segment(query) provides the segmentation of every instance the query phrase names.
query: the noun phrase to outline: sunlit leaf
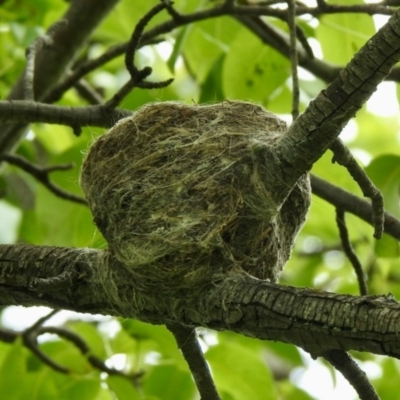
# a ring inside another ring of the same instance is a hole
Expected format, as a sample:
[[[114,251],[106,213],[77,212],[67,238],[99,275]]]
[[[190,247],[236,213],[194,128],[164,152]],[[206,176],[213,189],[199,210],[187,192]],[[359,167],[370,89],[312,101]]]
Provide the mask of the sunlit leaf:
[[[60,394],[56,384],[53,379],[52,380],[47,371],[43,369],[43,370],[37,373],[31,373],[27,374],[24,380],[23,385],[22,398],[32,400],[47,400],[60,399]]]
[[[369,177],[382,192],[385,202],[385,208],[398,218],[400,217],[400,206],[399,202],[400,198],[400,156],[396,155],[384,155],[374,159],[365,170]]]
[[[76,333],[84,340],[85,340],[90,349],[91,353],[103,359],[106,357],[106,352],[104,343],[103,339],[101,335],[94,325],[92,325],[86,322],[76,321],[68,323],[67,327]]]
[[[232,399],[239,400],[246,400],[250,399],[255,400],[275,399],[275,389],[272,380],[271,374],[266,364],[262,362],[260,357],[252,351],[236,343],[226,343],[212,347],[206,354],[207,359],[211,366],[212,372],[218,389],[225,392],[229,393]]]
[[[116,400],[138,400],[142,398],[133,384],[126,379],[122,377],[118,376],[109,376],[106,380],[108,386],[112,391],[116,397]]]
[[[6,398],[10,400],[22,400],[21,394],[23,388],[21,384],[26,376],[26,353],[20,341],[18,340],[8,349],[8,353],[4,358],[0,368],[0,398]]]
[[[143,384],[144,392],[148,395],[164,400],[191,399],[196,391],[194,383],[188,368],[186,372],[173,365],[161,365],[153,368],[145,376]]]
[[[325,60],[341,65],[347,64],[353,56],[375,32],[374,22],[371,17],[365,14],[341,13],[323,15],[320,19],[320,23],[316,29],[316,36],[320,42]],[[336,0],[330,2],[337,4],[348,5],[348,0]],[[363,0],[355,0],[351,4],[363,4]]]
[[[155,326],[135,320],[128,319],[122,322],[122,327],[135,339],[140,342],[150,341],[153,351],[157,351],[166,358],[180,366],[181,368],[186,369],[187,367],[186,363],[181,354],[178,348],[175,340],[172,334],[163,326]]]
[[[212,19],[200,22],[194,25],[187,37],[184,44],[184,55],[189,65],[191,70],[195,75],[198,82],[203,82],[214,63],[221,55],[232,51],[230,44],[235,36],[239,27],[238,23],[231,18],[225,17],[222,18]]]
[[[256,37],[247,30],[242,28],[231,45],[230,50],[225,58],[223,70],[223,90],[228,99],[248,99],[261,102],[266,102],[275,90],[282,86],[290,74],[289,61],[276,51],[262,43],[260,39]]]

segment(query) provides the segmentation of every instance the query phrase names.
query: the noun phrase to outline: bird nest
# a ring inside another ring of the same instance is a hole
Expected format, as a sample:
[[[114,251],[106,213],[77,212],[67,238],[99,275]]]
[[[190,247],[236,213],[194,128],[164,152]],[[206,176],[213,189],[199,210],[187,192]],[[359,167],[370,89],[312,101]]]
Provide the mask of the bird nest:
[[[259,156],[263,149],[271,149],[286,131],[286,124],[273,114],[252,103],[226,101],[218,104],[204,106],[165,102],[146,105],[130,117],[121,120],[107,133],[94,142],[85,159],[81,176],[81,184],[85,192],[97,226],[108,242],[110,252],[132,272],[138,290],[164,293],[197,288],[233,273],[246,273],[258,278],[276,281],[283,266],[290,255],[294,240],[305,219],[310,200],[308,176],[301,177],[283,205],[275,203],[266,183],[273,161]]]

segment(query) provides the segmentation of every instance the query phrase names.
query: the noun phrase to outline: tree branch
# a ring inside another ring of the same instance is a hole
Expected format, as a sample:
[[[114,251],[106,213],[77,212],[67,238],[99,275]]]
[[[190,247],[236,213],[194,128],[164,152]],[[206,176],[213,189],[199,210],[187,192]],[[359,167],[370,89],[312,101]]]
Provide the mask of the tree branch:
[[[316,195],[322,198],[336,207],[353,214],[372,225],[373,225],[373,214],[372,207],[370,203],[314,175],[311,175],[312,192]],[[400,221],[387,212],[384,212],[384,228],[385,232],[400,241]]]
[[[375,390],[369,381],[365,373],[351,357],[345,352],[341,350],[331,350],[324,354],[324,358],[332,364],[335,368],[342,373],[342,374],[354,388],[359,396],[361,400],[379,400],[379,396],[377,394]]]
[[[367,100],[375,90],[378,84],[386,77],[390,70],[400,58],[400,9],[390,19],[361,49],[354,57],[347,66],[326,90],[322,91],[301,116],[293,123],[277,145],[274,154],[280,165],[280,181],[285,183],[281,187],[269,188],[276,195],[278,205],[280,199],[284,199],[300,176],[311,169],[313,164],[326,150],[338,136],[343,128]]]
[[[366,278],[360,262],[352,246],[350,241],[346,224],[345,219],[345,214],[343,210],[336,208],[336,222],[338,227],[343,249],[344,252],[351,263],[356,274],[360,290],[360,295],[368,295],[368,290],[366,282]]]
[[[14,100],[12,101],[0,101],[0,122],[17,122],[30,123],[39,122],[53,124],[59,124],[69,126],[73,128],[83,126],[94,126],[106,128],[110,128],[120,119],[132,115],[132,111],[119,109],[108,109],[102,105],[98,105],[78,107],[71,107],[47,104],[22,100]]]
[[[31,175],[41,183],[54,194],[59,197],[80,204],[87,205],[87,202],[84,198],[68,192],[54,184],[50,179],[49,174],[51,172],[59,170],[67,170],[73,168],[73,164],[56,165],[49,167],[45,168],[41,168],[31,163],[25,159],[19,156],[13,155],[4,155],[2,159],[11,164],[17,166],[23,170]]]
[[[293,121],[298,117],[299,113],[299,90],[298,67],[297,44],[296,24],[295,21],[296,5],[295,0],[287,0],[288,4],[288,23],[290,31],[290,56],[292,76],[292,115]]]
[[[104,314],[138,319],[155,324],[184,324],[188,326],[201,326],[219,330],[227,330],[266,340],[276,340],[296,345],[306,350],[315,358],[335,349],[363,351],[400,358],[400,304],[390,296],[350,296],[279,285],[241,275],[231,275],[195,290],[177,293],[175,298],[167,297],[163,290],[147,293],[135,289],[141,283],[133,281],[130,271],[119,263],[106,251],[22,245],[0,245],[0,305],[20,304],[25,306],[40,305],[83,312]],[[29,284],[33,278],[60,275],[66,268],[75,269],[77,274],[85,277],[72,283],[70,287],[45,293]]]
[[[164,0],[155,6],[141,18],[135,27],[131,37],[128,43],[125,55],[125,65],[131,77],[131,78],[110,100],[106,102],[105,107],[110,108],[114,108],[119,105],[122,100],[131,92],[134,87],[140,87],[150,89],[167,87],[174,79],[170,79],[160,82],[150,82],[143,80],[152,73],[152,68],[147,66],[140,70],[135,66],[134,60],[135,54],[139,47],[142,40],[143,32],[146,26],[154,16],[166,8],[169,3],[169,0]]]
[[[197,337],[195,327],[188,327],[178,324],[167,324],[167,327],[175,337],[178,347],[182,352],[186,360],[191,371],[202,400],[221,400],[220,396],[219,396],[208,366],[201,349]]]
[[[374,236],[376,239],[380,239],[383,233],[384,217],[384,202],[382,194],[369,178],[363,169],[358,164],[348,149],[338,137],[333,143],[329,149],[335,154],[331,162],[336,162],[346,168],[354,180],[358,184],[362,191],[364,196],[371,199],[372,209],[372,215],[374,230]]]

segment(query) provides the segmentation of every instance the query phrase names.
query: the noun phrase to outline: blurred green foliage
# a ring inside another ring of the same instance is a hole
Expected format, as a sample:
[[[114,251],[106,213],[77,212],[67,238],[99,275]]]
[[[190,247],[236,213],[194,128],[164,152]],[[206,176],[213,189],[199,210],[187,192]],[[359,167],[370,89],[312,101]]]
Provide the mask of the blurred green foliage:
[[[70,343],[51,337],[40,346],[47,355],[74,372],[68,375],[58,373],[42,363],[18,341],[11,345],[0,342],[0,397],[9,399],[66,400],[134,400],[182,400],[198,398],[193,380],[172,336],[165,328],[131,320],[117,321],[118,329],[113,333],[87,322],[71,322],[67,326],[87,341],[94,354],[129,373],[144,373],[134,384],[119,376],[108,376],[92,367],[85,357]],[[186,26],[164,35],[165,42],[140,49],[136,58],[140,68],[148,64],[155,70],[149,80],[175,79],[171,86],[157,90],[136,89],[122,102],[122,107],[133,110],[150,101],[176,100],[190,102],[207,102],[237,99],[256,101],[287,118],[291,111],[290,63],[281,54],[268,47],[232,17],[211,19]],[[224,400],[291,399],[312,399],[310,395],[298,387],[291,371],[307,369],[297,348],[285,344],[264,342],[231,334],[201,331],[202,342],[217,385]],[[17,168],[4,165],[0,188],[5,194],[0,202],[18,210],[19,220],[0,229],[14,231],[17,241],[47,245],[105,248],[106,243],[94,225],[89,211],[83,206],[57,198],[32,178]],[[356,276],[341,250],[333,207],[315,196],[307,222],[299,237],[291,259],[282,274],[282,283],[344,293],[358,294]],[[399,116],[379,116],[365,106],[355,118],[351,138],[345,142],[365,167],[371,178],[382,191],[389,211],[399,218],[400,161]],[[63,14],[70,3],[57,0],[24,1],[10,0],[3,3],[0,12],[0,97],[5,98],[23,70],[25,47]],[[84,153],[93,139],[103,133],[101,129],[85,128],[79,138],[74,137],[69,127],[33,123],[27,140],[22,142],[17,152],[34,163],[48,165],[74,162],[73,170],[52,173],[54,182],[70,192],[83,195],[79,185],[79,171]],[[371,16],[348,13],[323,16],[319,21],[304,16],[299,22],[306,34],[319,44],[324,60],[343,66],[376,30]],[[347,216],[350,237],[369,278],[371,293],[392,293],[400,299],[400,267],[398,242],[386,236],[378,243],[372,238],[372,228],[354,216]],[[81,54],[82,60],[94,58],[115,44],[127,41],[137,21],[157,0],[121,0],[95,33]],[[127,79],[122,55],[87,75],[87,81],[109,98]],[[331,162],[331,155],[327,154],[314,165],[313,173],[360,196],[359,188],[344,169]],[[399,373],[399,361],[370,356],[383,373],[373,381],[383,399],[398,399],[394,375]],[[326,84],[309,75],[300,75],[302,110]],[[190,12],[211,6],[206,0],[175,0],[177,10]],[[58,104],[73,106],[86,105],[74,90],[69,90]],[[279,361],[286,372],[278,380],[274,380],[275,369],[268,360],[273,358]],[[151,21],[150,28],[169,18],[164,11]],[[271,23],[286,31],[285,25],[271,18]],[[330,3],[347,4],[345,0],[337,0]]]

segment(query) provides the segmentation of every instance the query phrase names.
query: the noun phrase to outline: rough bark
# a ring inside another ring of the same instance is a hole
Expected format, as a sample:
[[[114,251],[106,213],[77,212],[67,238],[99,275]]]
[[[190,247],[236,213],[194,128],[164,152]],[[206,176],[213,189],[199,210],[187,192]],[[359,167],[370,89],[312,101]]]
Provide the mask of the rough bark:
[[[139,319],[157,324],[183,323],[192,326],[201,326],[219,330],[228,330],[256,338],[286,342],[301,347],[316,357],[334,349],[363,351],[400,358],[400,304],[389,296],[353,296],[322,292],[311,289],[282,286],[242,275],[230,276],[216,285],[204,286],[203,295],[193,298],[188,291],[181,298],[165,299],[158,293],[150,294],[160,303],[158,308],[137,307],[138,292],[128,270],[118,263],[105,251],[22,245],[0,245],[0,305],[16,304],[25,306],[42,305],[82,312],[104,314]]]

